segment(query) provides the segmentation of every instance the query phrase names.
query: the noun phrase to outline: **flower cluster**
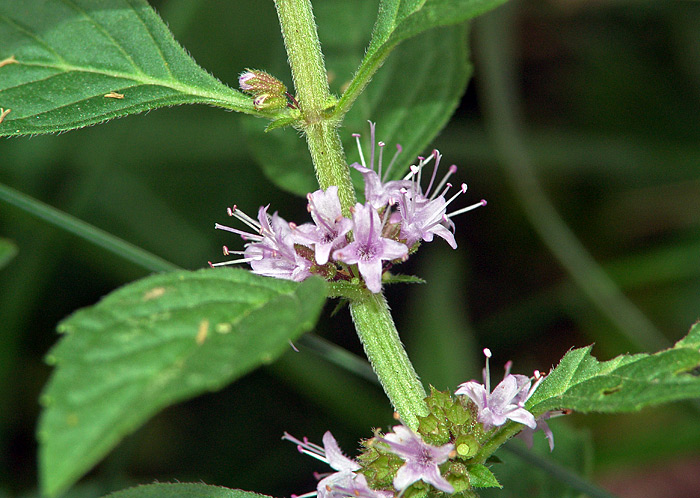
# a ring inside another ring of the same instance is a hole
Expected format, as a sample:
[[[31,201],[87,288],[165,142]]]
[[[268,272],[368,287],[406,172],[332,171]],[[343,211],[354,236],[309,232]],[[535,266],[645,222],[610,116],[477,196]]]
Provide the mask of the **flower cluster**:
[[[388,498],[394,495],[390,491],[377,491],[370,488],[364,475],[358,472],[361,467],[359,463],[345,456],[340,449],[333,435],[328,430],[323,437],[323,447],[310,443],[306,437],[301,441],[285,432],[283,438],[296,444],[299,451],[322,461],[331,466],[336,472],[327,475],[320,480],[317,487],[317,491],[298,496],[292,494],[292,498],[303,498],[314,496],[321,498]]]
[[[553,435],[545,421],[556,414],[548,412],[536,418],[523,406],[543,381],[544,375],[536,371],[533,378],[510,373],[511,362],[507,363],[504,379],[491,392],[489,365],[490,351],[485,348],[486,364],[483,374],[483,384],[473,381],[461,384],[454,395],[431,388],[431,394],[424,399],[429,413],[419,417],[416,431],[404,425],[395,425],[387,435],[375,430],[374,437],[361,441],[363,450],[355,460],[344,456],[330,432],[323,435],[323,447],[311,443],[305,438],[301,441],[285,433],[283,438],[296,443],[299,451],[314,457],[330,465],[336,472],[318,476],[319,482],[316,491],[302,496],[307,497],[317,495],[321,498],[423,498],[443,493],[450,494],[461,493],[465,496],[474,496],[469,492],[475,488],[501,486],[484,462],[489,455],[481,452],[496,433],[493,429],[504,425],[510,421],[524,426],[520,434],[531,444],[533,432],[542,428],[553,449]]]
[[[210,266],[240,263],[249,263],[254,273],[279,278],[300,281],[315,273],[331,281],[352,280],[360,274],[370,292],[380,292],[383,274],[391,264],[403,261],[417,248],[421,241],[431,242],[436,235],[444,239],[452,248],[456,248],[452,217],[486,204],[485,200],[447,214],[447,206],[468,189],[464,183],[453,196],[447,197],[452,186],[447,179],[458,170],[453,164],[441,181],[435,182],[442,155],[436,149],[426,158],[419,157],[418,163],[410,167],[409,173],[401,180],[387,180],[401,150],[400,146],[387,168],[382,171],[382,159],[385,145],[382,141],[375,145],[375,125],[370,123],[372,145],[368,168],[356,134],[361,162],[350,165],[362,174],[365,186],[365,204],[357,203],[351,210],[351,219],[343,215],[336,185],[307,194],[308,209],[313,222],[300,225],[287,222],[276,213],[268,215],[269,206],[261,207],[256,220],[242,212],[235,206],[228,209],[228,214],[249,227],[249,232],[216,223],[215,228],[236,233],[246,242],[244,251],[230,251],[224,245],[224,255],[237,254],[242,258]],[[432,162],[432,171],[427,188],[421,187],[423,171]]]
[[[323,447],[310,443],[306,438],[299,440],[286,433],[282,438],[296,443],[299,451],[322,461],[331,466],[336,472],[326,475],[319,481],[316,491],[292,498],[315,496],[322,498],[388,498],[394,496],[395,492],[400,495],[413,484],[421,480],[444,492],[450,493],[454,492],[454,488],[441,474],[438,466],[444,463],[455,454],[453,444],[447,444],[437,447],[425,443],[419,435],[403,425],[393,427],[394,432],[381,437],[377,437],[375,441],[383,444],[383,450],[399,458],[400,466],[396,472],[391,489],[374,489],[369,486],[366,476],[362,472],[362,466],[358,461],[350,459],[343,454],[331,432],[326,432],[323,437]]]

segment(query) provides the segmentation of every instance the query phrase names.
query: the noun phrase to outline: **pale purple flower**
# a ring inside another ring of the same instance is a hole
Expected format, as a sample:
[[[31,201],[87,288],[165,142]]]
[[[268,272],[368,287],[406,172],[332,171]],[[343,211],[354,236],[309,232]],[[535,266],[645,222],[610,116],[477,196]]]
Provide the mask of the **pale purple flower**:
[[[282,439],[291,441],[297,445],[297,449],[302,453],[306,454],[326,463],[331,466],[334,470],[341,472],[354,472],[361,468],[360,464],[344,455],[337,442],[330,431],[326,431],[322,439],[323,443],[323,447],[310,442],[306,437],[302,440],[297,439],[285,432]]]
[[[378,209],[394,204],[401,195],[401,190],[410,185],[410,182],[402,180],[383,182],[380,178],[378,173],[357,163],[350,165],[362,174],[365,186],[365,201]]]
[[[534,434],[537,430],[542,430],[549,444],[550,452],[553,451],[554,445],[553,433],[545,420],[549,419],[553,414],[553,412],[549,411],[536,418],[536,426],[533,430],[529,427],[524,428],[517,436],[524,440],[529,447],[532,447]]]
[[[364,475],[358,473],[346,472],[336,472],[326,477],[319,482],[317,489],[317,494],[319,498],[392,498],[395,494],[391,491],[375,490],[370,488]]]
[[[364,475],[356,473],[361,467],[356,461],[349,458],[343,454],[331,432],[327,431],[323,437],[323,447],[309,442],[305,437],[302,442],[285,432],[283,438],[297,444],[299,451],[326,463],[332,467],[336,472],[330,474],[319,481],[316,492],[308,493],[297,498],[316,496],[320,498],[389,498],[394,493],[383,491],[377,491],[370,489]]]
[[[477,420],[483,424],[485,431],[504,424],[509,420],[523,424],[534,430],[537,424],[533,415],[524,408],[525,403],[532,395],[542,380],[542,376],[536,375],[537,379],[533,386],[532,379],[524,375],[510,374],[511,361],[506,364],[506,370],[504,378],[491,393],[490,384],[489,359],[492,353],[487,349],[483,349],[486,357],[486,367],[483,372],[483,384],[471,381],[461,384],[455,394],[468,396],[475,404],[478,410]]]
[[[445,215],[446,202],[443,196],[418,204],[413,196],[406,194],[399,201],[399,212],[402,217],[400,235],[401,239],[406,241],[406,246],[411,247],[421,240],[431,242],[435,234],[446,240],[453,249],[458,248],[452,231],[445,226],[447,224],[450,228],[454,226]]]
[[[373,205],[376,209],[380,209],[395,202],[399,195],[402,188],[410,187],[410,181],[404,180],[387,181],[390,173],[402,149],[400,144],[396,145],[397,150],[385,171],[382,166],[385,143],[381,141],[377,143],[375,141],[375,136],[376,124],[370,121],[370,149],[369,166],[367,165],[360,142],[360,134],[352,134],[356,139],[358,149],[360,157],[360,163],[354,163],[350,166],[356,169],[362,174],[365,185],[365,201]],[[376,153],[375,143],[379,148],[378,157],[375,157]]]
[[[449,218],[487,204],[485,200],[449,214],[445,213],[447,208],[459,196],[467,191],[467,186],[463,183],[457,193],[446,200],[445,196],[452,186],[447,180],[457,171],[456,165],[451,165],[447,172],[434,189],[433,188],[442,155],[438,150],[434,150],[427,158],[420,158],[418,165],[411,166],[409,174],[403,179],[410,182],[409,188],[401,188],[401,195],[398,200],[398,208],[401,218],[401,237],[406,243],[410,247],[421,240],[431,242],[436,234],[445,240],[455,250],[457,246],[453,233],[454,225]],[[422,169],[434,159],[433,171],[427,188],[423,191],[421,184]]]
[[[304,224],[297,227],[293,231],[299,240],[306,245],[314,245],[316,263],[323,266],[328,262],[331,250],[339,248],[347,243],[345,236],[352,228],[352,221],[342,215],[337,186],[330,186],[325,191],[319,190],[307,195],[309,211],[315,224]]]
[[[229,215],[238,218],[256,232],[254,233],[247,232],[215,223],[215,228],[235,233],[241,236],[247,243],[244,251],[230,251],[224,245],[224,255],[237,254],[245,256],[240,259],[223,263],[211,264],[211,266],[220,266],[239,263],[249,263],[256,274],[297,281],[303,280],[309,276],[311,263],[296,252],[290,225],[275,212],[270,219],[267,213],[268,205],[259,208],[257,221],[239,210],[235,206],[228,210]]]
[[[447,461],[455,450],[454,445],[450,443],[440,446],[433,446],[424,442],[419,435],[403,425],[393,427],[393,432],[377,439],[389,445],[389,450],[404,460],[405,464],[399,469],[394,479],[393,484],[397,491],[402,492],[415,482],[421,480],[446,493],[454,492],[453,486],[440,474],[439,465]]]
[[[376,293],[381,291],[381,282],[383,270],[382,262],[405,258],[408,253],[407,245],[381,236],[383,225],[376,209],[370,204],[363,205],[358,203],[354,206],[353,219],[353,231],[354,241],[343,248],[334,251],[333,258],[349,264],[356,264],[369,290]]]
[[[259,242],[249,244],[245,250],[245,257],[251,259],[250,264],[254,273],[267,276],[297,281],[303,280],[309,276],[310,262],[297,254],[291,234],[292,230],[289,224],[275,212],[271,218],[266,215],[267,206],[259,210],[258,219],[261,225],[261,233],[264,239]]]

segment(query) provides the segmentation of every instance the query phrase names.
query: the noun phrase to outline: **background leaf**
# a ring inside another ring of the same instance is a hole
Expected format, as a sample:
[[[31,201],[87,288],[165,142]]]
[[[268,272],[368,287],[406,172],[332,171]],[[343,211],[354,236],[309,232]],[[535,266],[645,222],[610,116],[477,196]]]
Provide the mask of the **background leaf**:
[[[148,498],[171,497],[194,498],[256,498],[267,497],[265,495],[239,490],[235,490],[217,486],[207,485],[199,483],[156,483],[153,484],[136,487],[110,494],[107,498]]]
[[[6,61],[5,65],[0,64],[0,107],[11,110],[0,124],[0,135],[21,135],[62,131],[97,123],[110,119],[159,107],[188,103],[204,103],[238,111],[255,114],[251,99],[241,93],[226,86],[204,70],[179,46],[166,26],[145,0],[26,0],[21,2],[1,0],[0,8],[0,61]]]
[[[546,378],[528,402],[529,409],[537,415],[553,409],[570,409],[580,412],[618,412],[635,411],[647,406],[687,399],[700,398],[700,322],[693,326],[689,334],[672,348],[653,354],[622,355],[605,362],[600,362],[590,355],[591,346],[575,349],[566,354],[559,364]]]
[[[204,392],[219,389],[261,364],[269,363],[288,348],[288,342],[314,327],[324,298],[323,283],[311,278],[301,284],[257,276],[242,270],[218,269],[193,272],[176,272],[152,276],[117,290],[92,307],[78,311],[58,326],[64,337],[47,356],[47,362],[58,365],[40,400],[45,407],[39,423],[40,467],[44,491],[52,495],[64,490],[102,457],[125,435],[131,432],[164,407]]]
[[[340,100],[337,106],[339,114],[345,114],[392,50],[401,42],[432,28],[463,22],[500,5],[505,0],[381,0],[379,6],[379,11],[369,47],[361,64]]]

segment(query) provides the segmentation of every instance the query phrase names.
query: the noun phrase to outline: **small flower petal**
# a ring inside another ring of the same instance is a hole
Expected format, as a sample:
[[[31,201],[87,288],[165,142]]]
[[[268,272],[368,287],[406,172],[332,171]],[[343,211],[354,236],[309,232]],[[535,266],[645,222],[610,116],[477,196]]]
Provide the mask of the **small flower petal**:
[[[454,445],[450,443],[437,447],[425,443],[417,433],[402,425],[393,427],[393,432],[379,439],[389,446],[389,450],[401,458],[406,462],[398,471],[393,483],[395,488],[401,492],[417,481],[422,480],[427,483],[442,491],[450,493],[454,492],[454,488],[440,473],[438,466],[447,461],[454,450]]]
[[[357,462],[349,458],[342,453],[337,442],[330,431],[327,431],[322,438],[326,457],[330,466],[337,471],[358,471],[361,467]]]
[[[532,429],[536,427],[535,417],[524,407],[525,402],[529,399],[543,378],[541,377],[532,386],[532,379],[526,376],[517,374],[510,374],[510,361],[506,368],[506,374],[501,382],[489,393],[488,359],[491,354],[489,350],[485,348],[484,353],[487,358],[486,368],[484,370],[484,385],[474,381],[466,382],[460,385],[455,394],[468,396],[477,407],[478,411],[477,419],[487,431],[495,427],[503,425],[509,420],[523,424]]]

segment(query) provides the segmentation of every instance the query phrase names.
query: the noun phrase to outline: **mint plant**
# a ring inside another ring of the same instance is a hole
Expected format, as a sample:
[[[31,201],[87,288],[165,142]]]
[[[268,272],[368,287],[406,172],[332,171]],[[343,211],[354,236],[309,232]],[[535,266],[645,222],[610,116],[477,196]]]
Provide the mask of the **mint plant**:
[[[507,361],[503,379],[492,390],[488,348],[482,382],[467,379],[451,391],[426,390],[401,341],[384,293],[384,286],[421,279],[395,273],[428,242],[438,239],[458,251],[455,235],[468,212],[487,205],[485,200],[462,202],[470,192],[465,183],[452,184],[459,168],[452,164],[442,174],[443,156],[438,150],[422,152],[449,117],[468,80],[465,22],[500,5],[502,0],[380,0],[373,30],[364,56],[339,96],[332,93],[310,0],[274,0],[293,81],[290,89],[267,68],[241,67],[237,90],[220,82],[189,57],[147,1],[29,0],[19,3],[2,0],[0,8],[0,135],[15,136],[62,132],[161,107],[199,103],[247,114],[265,123],[265,133],[251,131],[260,149],[280,147],[273,130],[290,126],[299,133],[298,148],[306,142],[312,165],[279,162],[290,154],[274,156],[262,169],[283,188],[305,196],[310,220],[290,223],[262,198],[255,216],[235,204],[225,209],[232,222],[213,226],[234,236],[235,248],[223,247],[224,259],[198,271],[186,271],[4,187],[1,199],[39,215],[156,273],[117,289],[92,306],[77,311],[57,325],[62,337],[45,358],[55,369],[40,399],[43,408],[37,431],[42,493],[55,497],[67,491],[122,440],[167,406],[225,387],[257,367],[273,362],[315,327],[327,299],[347,307],[363,349],[398,421],[395,426],[368,430],[357,457],[344,455],[329,426],[321,445],[283,433],[282,439],[295,443],[299,451],[328,464],[335,472],[319,475],[316,490],[300,496],[386,498],[455,495],[475,497],[486,488],[500,488],[497,451],[513,437],[545,437],[555,459],[557,437],[547,420],[574,412],[622,413],[662,403],[700,398],[700,324],[672,347],[650,354],[627,354],[602,362],[590,355],[592,346],[568,350],[556,367],[528,375],[511,373],[512,363]],[[428,77],[407,99],[418,102],[424,95],[443,93],[421,116],[396,117],[395,108],[367,97],[382,77],[400,90],[409,70],[399,48],[420,34],[456,49],[448,70],[438,71],[433,60],[424,61]],[[196,496],[251,498],[263,495],[202,484],[157,483],[116,492],[113,497]],[[603,490],[572,478],[567,483],[594,496],[607,496]],[[17,248],[0,239],[0,262],[10,261]],[[381,142],[377,128],[388,123],[400,130]],[[346,144],[357,144],[359,162],[347,161]],[[369,122],[369,137],[359,128]]]

